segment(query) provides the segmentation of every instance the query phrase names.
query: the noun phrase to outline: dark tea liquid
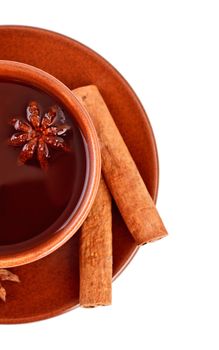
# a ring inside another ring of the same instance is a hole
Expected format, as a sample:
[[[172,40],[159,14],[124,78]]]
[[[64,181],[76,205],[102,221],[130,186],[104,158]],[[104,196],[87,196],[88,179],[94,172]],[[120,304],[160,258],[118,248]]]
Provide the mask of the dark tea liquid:
[[[49,108],[54,105],[58,105],[57,101],[52,97],[43,92],[31,87],[11,82],[0,82],[0,245],[5,245],[17,243],[30,239],[42,233],[53,233],[63,226],[76,207],[82,194],[85,185],[86,171],[86,146],[78,126],[71,116],[63,109],[65,119],[65,123],[72,127],[63,138],[70,148],[71,152],[65,152],[61,150],[53,150],[49,146],[50,157],[48,160],[48,171],[42,170],[37,159],[37,152],[34,153],[33,158],[23,165],[19,167],[17,160],[22,147],[14,147],[7,144],[7,140],[17,131],[9,124],[9,120],[15,117],[26,120],[26,106],[33,100],[37,102],[40,106],[41,116],[48,112]]]

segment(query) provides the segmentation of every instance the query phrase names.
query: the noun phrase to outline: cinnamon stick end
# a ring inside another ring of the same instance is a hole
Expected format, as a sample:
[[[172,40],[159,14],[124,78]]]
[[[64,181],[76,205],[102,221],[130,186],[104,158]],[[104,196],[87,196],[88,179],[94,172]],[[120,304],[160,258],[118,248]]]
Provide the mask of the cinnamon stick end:
[[[142,234],[135,237],[136,242],[139,246],[154,242],[163,238],[167,236],[168,234],[167,230],[166,229],[162,223],[160,227],[156,229],[156,228],[148,226],[145,230],[145,231],[146,232],[142,231]]]

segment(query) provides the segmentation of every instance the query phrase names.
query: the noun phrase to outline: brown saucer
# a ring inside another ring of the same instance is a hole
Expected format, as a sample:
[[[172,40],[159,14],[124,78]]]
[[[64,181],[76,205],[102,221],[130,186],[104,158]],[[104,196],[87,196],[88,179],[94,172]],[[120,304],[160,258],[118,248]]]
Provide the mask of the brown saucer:
[[[135,161],[152,197],[156,200],[158,185],[158,160],[155,142],[149,120],[138,99],[128,84],[112,66],[96,53],[79,43],[71,39],[56,33],[36,28],[13,26],[0,26],[0,59],[12,60],[27,63],[43,69],[58,78],[71,89],[81,86],[91,84],[97,85],[107,104],[123,137]],[[29,322],[47,318],[60,314],[73,308],[78,305],[79,280],[78,265],[78,232],[69,242],[52,254],[36,262],[11,269],[20,276],[21,284],[15,284],[8,282],[3,283],[7,290],[7,303],[0,303],[0,323],[16,323]],[[114,278],[120,273],[132,258],[137,248],[122,219],[115,206],[113,212],[113,256]]]

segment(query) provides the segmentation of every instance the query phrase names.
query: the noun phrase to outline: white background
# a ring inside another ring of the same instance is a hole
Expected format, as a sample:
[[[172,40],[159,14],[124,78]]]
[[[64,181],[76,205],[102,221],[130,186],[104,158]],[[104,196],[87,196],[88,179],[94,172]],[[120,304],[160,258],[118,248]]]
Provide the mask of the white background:
[[[158,208],[169,231],[169,237],[153,244],[143,247],[125,271],[113,284],[113,307],[90,309],[79,309],[49,320],[26,325],[0,326],[0,349],[47,349],[111,349],[128,348],[156,350],[205,349],[215,350],[219,348],[218,324],[219,320],[219,226],[218,221],[219,173],[218,169],[219,130],[218,126],[219,114],[219,14],[217,1],[137,1],[99,1],[95,0],[85,1],[12,1],[1,1],[0,10],[0,24],[24,24],[42,27],[57,31],[79,40],[102,55],[114,65],[130,83],[146,108],[156,136],[160,160],[160,185],[158,201]]]

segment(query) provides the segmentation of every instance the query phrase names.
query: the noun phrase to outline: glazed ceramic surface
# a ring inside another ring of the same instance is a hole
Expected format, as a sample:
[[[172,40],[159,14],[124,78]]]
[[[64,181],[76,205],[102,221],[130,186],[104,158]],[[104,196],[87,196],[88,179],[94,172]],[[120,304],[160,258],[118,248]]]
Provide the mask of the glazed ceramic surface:
[[[55,76],[71,89],[88,84],[93,84],[97,85],[107,104],[122,135],[133,157],[153,199],[156,200],[158,184],[158,161],[155,141],[148,118],[140,102],[128,84],[114,68],[96,53],[79,43],[71,39],[55,33],[40,29],[25,27],[7,26],[0,28],[0,59],[15,60],[36,66]],[[18,274],[21,280],[21,284],[13,284],[9,282],[4,284],[7,290],[7,303],[0,305],[0,323],[12,323],[29,322],[51,317],[74,308],[78,305],[79,286],[78,245],[79,232],[77,232],[66,244],[50,255],[36,262],[12,269],[12,271]],[[115,205],[113,211],[113,260],[114,278],[122,271],[137,250],[136,245],[128,231]]]
[[[12,267],[32,262],[47,255],[57,249],[69,239],[79,228],[89,212],[95,197],[98,188],[100,175],[100,150],[96,132],[92,123],[89,117],[72,93],[66,86],[49,74],[41,70],[30,65],[15,62],[7,60],[0,60],[0,79],[5,79],[14,80],[34,86],[51,94],[59,100],[72,114],[77,122],[83,134],[87,149],[88,156],[87,159],[87,180],[83,190],[83,194],[77,203],[78,208],[73,215],[68,217],[64,226],[53,232],[53,231],[42,233],[31,239],[15,244],[0,246],[0,267]]]

